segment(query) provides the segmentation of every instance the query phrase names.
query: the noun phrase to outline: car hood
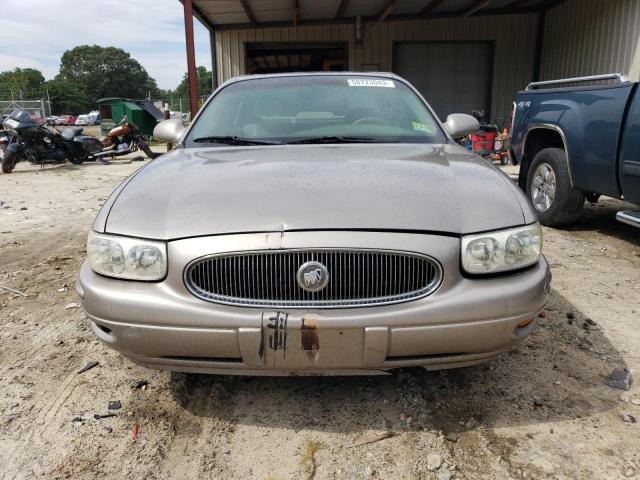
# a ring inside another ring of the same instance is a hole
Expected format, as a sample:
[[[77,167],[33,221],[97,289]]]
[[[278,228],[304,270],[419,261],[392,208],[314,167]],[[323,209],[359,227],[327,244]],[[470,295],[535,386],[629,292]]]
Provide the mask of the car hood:
[[[439,232],[453,234],[463,234],[522,225],[535,220],[528,203],[506,176],[483,160],[457,145],[358,144],[354,145],[315,145],[178,149],[155,160],[140,170],[115,192],[104,207],[94,227],[97,231],[163,240],[228,233],[306,230],[370,230]]]

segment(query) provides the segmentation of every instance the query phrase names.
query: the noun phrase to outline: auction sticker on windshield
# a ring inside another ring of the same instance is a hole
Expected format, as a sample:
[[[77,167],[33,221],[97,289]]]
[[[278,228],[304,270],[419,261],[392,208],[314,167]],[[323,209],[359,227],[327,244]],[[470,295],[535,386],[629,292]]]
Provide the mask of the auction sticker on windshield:
[[[376,79],[348,79],[348,85],[352,87],[376,87],[395,88],[394,82],[390,80]]]

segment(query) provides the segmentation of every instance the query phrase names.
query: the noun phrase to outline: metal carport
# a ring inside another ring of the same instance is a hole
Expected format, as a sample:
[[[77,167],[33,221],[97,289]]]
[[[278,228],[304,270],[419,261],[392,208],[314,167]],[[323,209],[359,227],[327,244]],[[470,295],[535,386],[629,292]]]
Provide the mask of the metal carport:
[[[214,86],[234,76],[263,71],[342,69],[357,71],[394,71],[407,77],[428,95],[443,84],[451,87],[449,99],[442,108],[466,108],[470,105],[484,103],[490,120],[508,119],[514,93],[531,81],[552,78],[628,70],[640,33],[640,2],[631,0],[444,0],[181,0],[184,5],[190,84],[194,85],[191,96],[192,110],[196,109],[192,21],[194,15],[210,32]],[[438,69],[429,69],[429,63],[438,62]],[[434,82],[434,75],[440,75],[444,81]]]

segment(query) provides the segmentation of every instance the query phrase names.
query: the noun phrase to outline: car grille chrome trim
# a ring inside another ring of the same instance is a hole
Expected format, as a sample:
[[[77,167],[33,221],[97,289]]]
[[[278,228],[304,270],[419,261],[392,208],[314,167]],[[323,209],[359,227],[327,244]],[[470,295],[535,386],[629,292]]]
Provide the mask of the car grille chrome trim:
[[[433,293],[441,283],[443,275],[441,265],[433,258],[419,253],[388,250],[342,249],[287,249],[222,253],[199,258],[187,265],[184,272],[185,285],[193,295],[205,301],[238,306],[280,308],[341,308],[391,304],[415,300]],[[296,281],[296,274],[300,266],[309,261],[318,261],[327,267],[330,276],[328,285],[320,291],[310,292],[301,288]]]

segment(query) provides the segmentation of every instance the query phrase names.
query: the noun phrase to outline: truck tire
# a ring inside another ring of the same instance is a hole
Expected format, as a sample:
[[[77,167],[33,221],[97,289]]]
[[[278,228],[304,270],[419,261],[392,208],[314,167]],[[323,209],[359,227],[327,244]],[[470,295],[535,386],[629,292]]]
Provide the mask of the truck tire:
[[[544,148],[537,153],[529,167],[527,175],[527,194],[532,203],[540,221],[544,226],[555,227],[567,225],[575,221],[583,207],[585,198],[583,193],[572,187],[565,151],[559,148]]]

